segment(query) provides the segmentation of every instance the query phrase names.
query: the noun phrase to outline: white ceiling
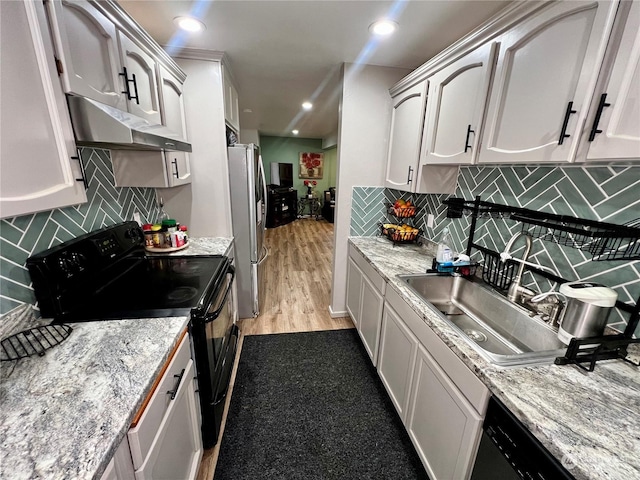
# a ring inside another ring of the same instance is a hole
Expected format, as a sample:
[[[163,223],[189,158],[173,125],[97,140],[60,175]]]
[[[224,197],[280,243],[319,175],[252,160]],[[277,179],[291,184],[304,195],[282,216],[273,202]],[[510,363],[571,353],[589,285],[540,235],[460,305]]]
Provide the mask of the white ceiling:
[[[160,44],[172,46],[170,53],[179,50],[180,46],[225,52],[239,92],[241,129],[254,129],[265,135],[290,136],[293,128],[299,129],[301,138],[322,138],[337,130],[339,74],[341,64],[360,62],[373,65],[414,69],[486,20],[506,5],[508,1],[463,0],[379,1],[360,0],[350,1],[315,0],[275,1],[214,0],[118,0],[119,4]],[[394,35],[382,41],[373,41],[368,29],[370,24],[382,17],[393,17],[400,27]],[[173,22],[175,16],[191,14],[202,19],[208,28],[203,33],[187,35],[179,33]],[[300,103],[310,99],[314,105],[313,111],[303,113]]]

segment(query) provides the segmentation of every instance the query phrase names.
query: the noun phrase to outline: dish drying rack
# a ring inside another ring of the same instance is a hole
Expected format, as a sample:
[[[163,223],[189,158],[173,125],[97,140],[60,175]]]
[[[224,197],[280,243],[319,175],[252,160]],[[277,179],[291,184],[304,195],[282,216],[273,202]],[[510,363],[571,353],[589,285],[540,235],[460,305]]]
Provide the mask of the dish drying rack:
[[[509,219],[522,223],[521,232],[535,238],[582,250],[590,254],[593,261],[640,260],[640,218],[623,225],[619,225],[542,212],[483,201],[479,195],[472,201],[461,198],[450,198],[443,201],[447,208],[447,218],[460,218],[465,215],[471,218],[466,254],[470,256],[473,249],[481,251],[485,257],[483,272],[483,280],[494,287],[503,290],[508,289],[518,265],[512,260],[502,263],[499,253],[476,243],[474,238],[478,221],[484,219]],[[594,371],[596,361],[608,359],[620,359],[635,364],[626,358],[628,354],[627,346],[640,343],[640,339],[634,339],[633,335],[640,321],[640,297],[635,304],[627,304],[617,299],[615,307],[631,315],[623,333],[616,335],[609,335],[579,339],[573,337],[564,356],[556,358],[555,363],[559,365],[574,364],[587,371]],[[560,284],[568,281],[548,271],[529,266],[525,266],[529,271]]]

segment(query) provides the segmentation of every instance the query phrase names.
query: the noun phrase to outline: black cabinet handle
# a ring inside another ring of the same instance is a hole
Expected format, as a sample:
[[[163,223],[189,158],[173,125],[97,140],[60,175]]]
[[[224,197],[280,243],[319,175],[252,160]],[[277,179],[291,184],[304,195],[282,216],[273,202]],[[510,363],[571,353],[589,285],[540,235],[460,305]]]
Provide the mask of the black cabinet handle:
[[[469,142],[470,134],[473,133],[475,134],[475,131],[471,129],[471,125],[469,124],[468,126],[465,143],[465,147],[464,151],[466,154],[468,150],[472,148],[472,145],[469,145]]]
[[[177,378],[177,382],[172,390],[167,391],[167,394],[171,394],[171,400],[174,400],[177,394],[180,384],[185,372],[185,369],[182,369],[181,373],[178,375],[174,375],[174,378]]]
[[[123,72],[118,74],[124,77],[125,83],[125,90],[121,92],[127,95],[128,100],[135,100],[137,104],[139,104],[137,86],[136,77],[133,73],[131,80],[128,76],[127,68],[123,66]],[[133,83],[135,95],[131,96],[131,90],[129,84]]]
[[[177,159],[175,159],[171,162],[174,166],[174,171],[173,175],[177,178],[179,178],[179,172],[178,168]]]
[[[598,127],[601,117],[604,108],[612,105],[606,102],[607,93],[603,93],[600,98],[599,104],[591,131],[589,136],[588,141],[591,142],[595,139],[596,134],[602,133],[602,130],[598,129]]]
[[[570,115],[576,113],[576,110],[572,109],[573,102],[572,101],[568,103],[564,118],[563,124],[558,143],[558,145],[563,145],[564,139],[570,137],[570,134],[566,134],[568,124]]]
[[[410,166],[409,165],[408,171],[407,184],[411,183],[413,179],[413,168]]]
[[[71,159],[77,160],[79,163],[80,168],[81,172],[81,178],[77,178],[74,180],[78,181],[82,181],[84,186],[85,190],[88,190],[88,182],[86,178],[86,174],[83,163],[82,162],[80,151],[81,150],[77,149],[77,156],[71,156]]]

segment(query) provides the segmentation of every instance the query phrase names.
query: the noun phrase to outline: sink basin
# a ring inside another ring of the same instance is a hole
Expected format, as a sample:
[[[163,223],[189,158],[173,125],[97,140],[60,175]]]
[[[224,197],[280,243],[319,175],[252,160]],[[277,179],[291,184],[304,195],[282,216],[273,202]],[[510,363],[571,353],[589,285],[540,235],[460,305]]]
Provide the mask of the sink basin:
[[[556,357],[564,355],[566,347],[557,337],[557,331],[548,325],[537,316],[509,301],[497,292],[481,282],[469,280],[463,277],[439,274],[414,274],[412,275],[397,275],[403,282],[439,314],[441,318],[457,331],[470,346],[491,363],[503,366],[518,366],[522,365],[552,363]]]

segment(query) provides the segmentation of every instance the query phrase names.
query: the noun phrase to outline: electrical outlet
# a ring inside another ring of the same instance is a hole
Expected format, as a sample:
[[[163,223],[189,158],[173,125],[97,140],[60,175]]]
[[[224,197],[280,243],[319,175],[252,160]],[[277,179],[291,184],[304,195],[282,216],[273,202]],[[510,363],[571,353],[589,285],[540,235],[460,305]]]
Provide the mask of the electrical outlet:
[[[427,227],[432,228],[434,227],[434,215],[432,214],[428,214],[427,217]]]
[[[133,215],[134,220],[141,226],[142,224],[141,216],[139,212],[135,211]]]

